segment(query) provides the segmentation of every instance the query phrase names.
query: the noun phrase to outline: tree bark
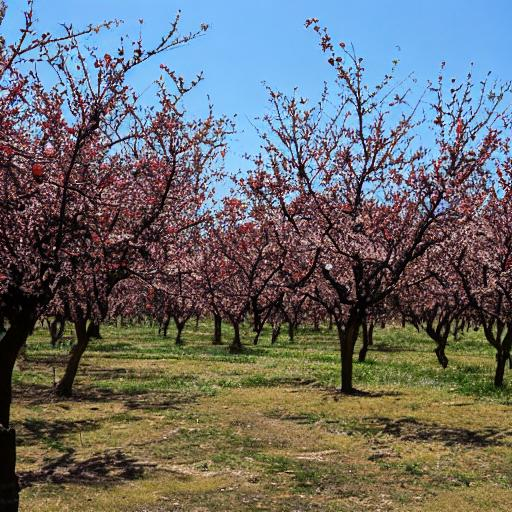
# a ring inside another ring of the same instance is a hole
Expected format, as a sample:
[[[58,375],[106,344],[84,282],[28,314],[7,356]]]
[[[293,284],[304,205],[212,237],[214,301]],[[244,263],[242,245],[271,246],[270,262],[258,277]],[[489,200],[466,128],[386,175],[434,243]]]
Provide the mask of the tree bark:
[[[261,330],[261,316],[260,311],[258,307],[258,301],[256,298],[252,298],[251,301],[252,305],[253,323],[253,331],[256,332],[260,332]]]
[[[240,330],[239,323],[237,322],[233,322],[234,335],[233,340],[229,348],[231,353],[239,353],[243,351],[243,346],[241,342],[240,334]]]
[[[12,398],[12,378],[14,366],[20,349],[25,343],[36,321],[32,314],[22,312],[18,319],[14,319],[8,329],[0,340],[0,512],[17,512],[19,502],[19,486],[15,471],[16,459],[16,451],[15,430],[10,428],[10,413]]]
[[[294,323],[290,321],[289,323],[288,321],[288,331],[289,341],[293,343],[295,339],[295,327]]]
[[[163,321],[160,327],[160,331],[163,337],[167,337],[168,329],[170,322],[170,316],[167,316]]]
[[[57,396],[72,397],[73,386],[82,356],[88,346],[89,340],[86,327],[87,323],[85,319],[81,318],[74,322],[76,337],[77,339],[71,350],[70,356],[63,376],[57,385],[56,390],[55,389]]]
[[[52,322],[48,321],[48,326],[50,334],[51,341],[52,347],[55,347],[58,341],[63,335],[65,327],[65,322],[64,318],[57,316],[51,321]]]
[[[5,512],[17,512],[19,505],[19,492],[20,490],[18,480],[15,472],[16,464],[16,443],[15,430],[6,428],[0,425],[0,511]]]
[[[181,321],[175,318],[176,319],[174,319],[177,331],[175,341],[176,345],[180,346],[184,344],[184,340],[182,338],[182,332],[184,328],[186,322],[185,321]]]
[[[484,321],[483,326],[485,335],[487,340],[496,350],[496,367],[494,379],[494,383],[495,387],[502,387],[504,383],[504,374],[507,361],[509,361],[511,357],[512,341],[512,323],[508,323],[498,322],[496,334],[493,331],[493,323],[485,323]],[[504,330],[506,326],[506,333]]]
[[[445,339],[440,339],[436,348],[434,351],[438,360],[438,361],[443,368],[446,369],[449,361],[445,353],[445,349],[447,344],[447,340]]]
[[[501,349],[496,355],[496,368],[494,380],[494,385],[497,387],[502,387],[504,383],[504,375],[506,364],[510,356],[511,355],[507,354]]]
[[[271,343],[272,345],[275,344],[279,336],[281,328],[281,325],[279,324],[272,326],[272,330]]]
[[[340,343],[341,367],[341,391],[348,394],[353,393],[353,356],[354,346],[357,340],[358,335],[361,322],[360,318],[356,314],[352,314],[349,318],[345,326],[345,329],[338,328]]]
[[[100,324],[97,322],[90,321],[88,326],[87,329],[87,335],[89,339],[93,338],[98,339],[102,339],[102,337],[100,331]]]
[[[450,323],[438,324],[437,328],[434,328],[433,322],[429,321],[426,326],[426,331],[429,336],[436,342],[436,348],[434,351],[439,363],[443,368],[447,368],[449,361],[445,353],[446,348],[450,331]]]
[[[368,323],[365,320],[362,324],[362,346],[359,352],[358,359],[359,362],[365,362],[367,354],[368,348],[370,345],[370,331]]]
[[[214,314],[214,330],[213,345],[221,345],[222,343],[222,319],[220,315],[216,314]]]

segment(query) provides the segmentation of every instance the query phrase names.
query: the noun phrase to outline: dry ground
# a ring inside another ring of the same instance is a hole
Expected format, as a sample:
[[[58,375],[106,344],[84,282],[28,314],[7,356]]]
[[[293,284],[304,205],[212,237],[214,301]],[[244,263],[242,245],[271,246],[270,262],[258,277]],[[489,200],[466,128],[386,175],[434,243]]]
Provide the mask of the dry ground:
[[[38,330],[30,341],[27,360],[16,373],[13,422],[18,432],[19,471],[23,487],[21,511],[55,512],[272,511],[509,511],[512,494],[512,388],[497,392],[492,387],[493,353],[475,332],[449,346],[450,365],[445,371],[438,367],[429,340],[411,329],[387,328],[376,331],[376,341],[365,364],[356,364],[355,380],[365,395],[348,397],[337,394],[338,362],[334,334],[325,329],[320,332],[300,331],[296,343],[289,343],[284,336],[271,348],[266,335],[258,347],[251,347],[242,355],[229,355],[226,348],[210,346],[211,323],[188,329],[184,348],[174,347],[172,338],[159,338],[152,327],[103,328],[104,340],[95,341],[83,361],[73,400],[59,400],[52,396],[53,375],[60,376],[68,348],[50,349],[45,330]]]

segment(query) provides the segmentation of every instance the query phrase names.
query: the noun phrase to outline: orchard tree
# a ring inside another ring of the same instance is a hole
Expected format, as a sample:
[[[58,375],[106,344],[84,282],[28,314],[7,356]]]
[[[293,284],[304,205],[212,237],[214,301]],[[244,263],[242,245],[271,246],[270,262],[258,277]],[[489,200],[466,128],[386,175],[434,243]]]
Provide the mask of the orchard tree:
[[[511,192],[509,184],[510,174],[510,166],[508,161],[502,170],[498,169],[502,176],[508,175],[506,179],[498,180],[498,189],[477,218],[461,227],[457,238],[453,237],[450,244],[452,250],[451,265],[454,275],[453,286],[461,288],[470,307],[476,324],[482,327],[485,338],[496,350],[496,366],[493,385],[500,387],[504,385],[504,376],[507,363],[512,367],[511,353],[512,349],[512,277],[512,231],[511,227],[512,213],[510,206]]]
[[[374,87],[365,82],[364,61],[342,43],[336,49],[327,32],[313,19],[306,22],[319,34],[321,47],[335,73],[337,93],[330,97],[326,91],[318,105],[312,106],[303,98],[270,91],[272,112],[263,119],[266,127],[262,132],[262,154],[256,158],[251,180],[253,194],[264,200],[290,224],[301,239],[309,241],[311,252],[320,251],[319,265],[321,273],[347,311],[340,335],[341,365],[341,388],[343,392],[353,393],[352,359],[355,342],[368,311],[382,303],[397,287],[407,269],[440,242],[454,219],[464,215],[466,208],[482,200],[481,187],[486,175],[485,169],[501,142],[499,127],[503,117],[499,108],[508,87],[494,89],[484,80],[476,92],[471,76],[461,83],[453,81],[448,92],[442,76],[415,102],[407,82],[395,83],[394,70]],[[433,143],[430,149],[419,144],[418,133],[432,132]],[[425,110],[419,108],[426,104],[431,106]]]
[[[403,279],[397,294],[391,297],[395,302],[395,310],[406,320],[413,324],[418,330],[422,329],[436,344],[435,353],[439,363],[445,369],[448,365],[448,359],[445,352],[450,336],[456,337],[463,329],[472,323],[472,312],[470,308],[463,289],[458,282],[450,262],[453,257],[453,247],[445,241],[436,247],[426,256],[418,261],[408,269]],[[453,233],[457,234],[458,239],[462,234],[458,229],[458,225],[453,225]]]
[[[137,276],[149,283],[166,271],[162,254],[174,266],[181,264],[179,248],[182,238],[186,238],[188,230],[195,228],[208,217],[204,207],[211,194],[210,183],[215,174],[214,162],[224,149],[227,120],[223,118],[216,120],[211,111],[205,119],[186,121],[184,111],[177,107],[182,95],[172,98],[162,82],[159,89],[160,110],[144,112],[144,117],[135,111],[129,138],[114,155],[107,154],[98,166],[99,170],[90,177],[89,184],[96,182],[94,206],[83,215],[87,232],[83,234],[88,249],[85,258],[78,259],[75,274],[80,273],[80,265],[86,266],[91,275],[87,282],[91,286],[81,294],[75,294],[67,300],[82,302],[83,321],[95,326],[107,316],[109,297],[116,284],[131,276]],[[88,345],[90,333],[88,328],[85,336],[78,336],[63,378],[57,387],[57,393],[70,396],[79,362]],[[101,168],[116,171],[105,176]],[[183,329],[184,318],[180,318],[177,325]]]
[[[70,272],[83,267],[82,258],[88,260],[94,227],[89,222],[99,204],[117,197],[110,186],[111,197],[95,188],[101,180],[120,183],[119,175],[134,172],[133,163],[143,159],[155,149],[149,149],[138,158],[126,149],[144,134],[146,126],[138,114],[138,96],[126,85],[130,71],[156,55],[187,42],[198,34],[178,35],[178,17],[174,20],[169,31],[154,48],[145,49],[140,39],[122,44],[116,55],[99,55],[96,49],[83,49],[79,36],[97,32],[102,26],[76,31],[70,26],[65,26],[63,35],[39,34],[34,29],[32,3],[30,1],[20,39],[12,44],[2,46],[0,57],[0,195],[0,316],[8,320],[7,331],[0,341],[0,455],[3,463],[0,475],[0,500],[7,510],[17,510],[18,489],[14,471],[14,430],[9,430],[13,367],[17,356],[38,318],[60,288],[68,285],[73,276]],[[45,64],[54,72],[55,80],[47,86],[39,77],[38,70]],[[141,234],[157,215],[145,210],[146,220],[137,226]],[[144,195],[144,189],[137,190],[142,180],[131,180],[131,193]],[[168,74],[176,83],[178,90],[183,90],[183,81],[169,70]],[[143,240],[132,235],[135,244],[143,244]],[[37,61],[37,67],[31,66],[28,57]],[[158,184],[165,189],[165,177]],[[173,107],[165,104],[164,113]],[[132,197],[125,195],[124,200],[129,201]],[[123,250],[117,255],[122,260]],[[156,203],[154,211],[160,211]]]
[[[280,293],[279,275],[283,265],[285,251],[274,242],[273,233],[274,227],[258,212],[236,197],[225,198],[222,206],[205,235],[206,242],[200,253],[199,275],[202,282],[201,287],[206,291],[212,311],[221,318],[228,320],[233,327],[234,337],[230,347],[230,352],[240,352],[243,348],[240,336],[240,326],[251,310],[255,319],[256,341],[270,312]]]

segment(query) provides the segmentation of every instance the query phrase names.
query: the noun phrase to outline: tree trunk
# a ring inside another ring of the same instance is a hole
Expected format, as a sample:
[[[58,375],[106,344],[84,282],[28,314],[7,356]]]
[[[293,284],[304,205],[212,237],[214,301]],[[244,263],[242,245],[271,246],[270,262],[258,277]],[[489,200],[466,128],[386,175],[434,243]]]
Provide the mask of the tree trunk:
[[[184,345],[184,341],[182,338],[182,332],[184,328],[186,322],[184,321],[180,321],[176,318],[174,319],[177,331],[175,341],[176,345],[180,346]]]
[[[74,322],[76,337],[77,339],[71,350],[70,356],[63,376],[57,385],[56,390],[56,394],[60,396],[67,397],[72,396],[73,386],[74,382],[82,356],[88,346],[89,338],[87,334],[86,323],[86,319],[80,319]]]
[[[251,305],[253,317],[253,323],[252,327],[254,332],[260,332],[261,330],[261,314],[258,305],[258,299],[252,296],[251,301]]]
[[[26,342],[25,342],[20,349],[18,355],[18,361],[22,361],[27,362],[28,360],[27,350],[27,346]]]
[[[253,345],[257,346],[256,345],[258,344],[260,336],[262,331],[260,330],[258,330],[255,334],[254,338],[253,339]]]
[[[163,337],[167,337],[168,329],[170,322],[170,316],[167,316],[163,321],[160,328],[160,331]]]
[[[234,335],[233,340],[229,348],[230,352],[233,353],[239,353],[243,351],[243,346],[241,342],[240,336],[240,332],[239,323],[237,322],[233,322]]]
[[[340,340],[341,364],[341,391],[348,394],[353,393],[353,354],[354,346],[357,340],[359,329],[362,321],[354,314],[349,317],[344,330],[339,327],[338,330]]]
[[[48,327],[50,335],[51,343],[52,347],[56,347],[58,340],[63,336],[65,327],[65,322],[64,318],[57,316],[51,321],[52,322],[48,321]]]
[[[440,364],[444,369],[447,368],[449,360],[448,359],[445,353],[445,349],[447,344],[447,340],[442,338],[438,340],[438,344],[435,350],[434,351],[438,360]]]
[[[509,359],[510,355],[505,353],[502,349],[496,355],[496,368],[494,382],[495,387],[502,387],[504,382],[504,374],[507,360]]]
[[[262,321],[260,311],[259,312],[257,301],[253,301],[253,331],[256,332],[260,332],[262,327],[261,325]]]
[[[369,328],[368,324],[365,320],[362,325],[362,346],[359,352],[358,359],[359,362],[365,362],[368,349],[370,342]]]
[[[445,353],[448,338],[450,331],[450,324],[438,324],[437,329],[436,329],[431,321],[428,321],[426,327],[426,331],[429,336],[436,342],[436,348],[434,351],[438,360],[439,364],[445,369],[448,365],[448,359]]]
[[[102,337],[100,331],[100,324],[97,322],[90,321],[87,330],[87,335],[89,339],[93,338],[98,339],[102,339]]]
[[[213,345],[221,345],[222,343],[222,319],[220,315],[216,314],[214,314],[214,330]]]
[[[275,344],[279,336],[281,328],[281,325],[279,324],[272,326],[272,330],[271,343],[272,345]]]
[[[0,425],[0,510],[3,512],[17,512],[19,504],[19,486],[17,477],[15,472],[16,462],[16,443],[15,430],[6,428]]]
[[[294,342],[295,336],[295,326],[293,322],[288,322],[288,330],[289,340],[292,344]]]
[[[14,366],[20,349],[25,343],[36,321],[30,314],[21,313],[19,320],[13,322],[0,340],[0,512],[17,512],[19,502],[19,486],[15,472],[16,454],[15,430],[10,428],[10,413],[12,398],[12,378]]]

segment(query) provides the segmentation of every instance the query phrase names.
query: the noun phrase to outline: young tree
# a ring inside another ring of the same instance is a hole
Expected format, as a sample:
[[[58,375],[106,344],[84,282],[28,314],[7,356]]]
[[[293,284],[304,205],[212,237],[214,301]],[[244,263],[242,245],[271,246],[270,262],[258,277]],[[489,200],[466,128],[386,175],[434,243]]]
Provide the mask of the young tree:
[[[435,353],[439,363],[445,369],[448,365],[448,359],[445,352],[449,337],[457,335],[461,329],[471,321],[471,312],[463,290],[458,284],[450,264],[453,254],[452,247],[446,243],[442,243],[431,251],[429,255],[417,261],[415,265],[411,266],[403,279],[398,292],[394,297],[396,301],[396,310],[419,330],[421,328],[436,344]],[[453,233],[461,234],[454,224]]]

